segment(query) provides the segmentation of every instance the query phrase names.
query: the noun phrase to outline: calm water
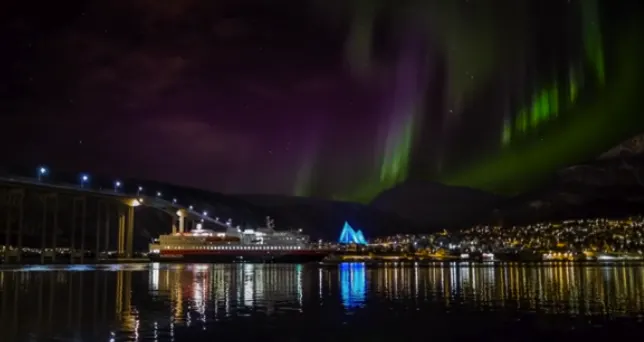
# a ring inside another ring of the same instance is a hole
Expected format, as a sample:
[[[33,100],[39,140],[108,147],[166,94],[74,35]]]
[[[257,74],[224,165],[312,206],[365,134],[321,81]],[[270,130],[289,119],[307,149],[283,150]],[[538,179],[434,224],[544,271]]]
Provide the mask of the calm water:
[[[326,268],[298,265],[174,265],[153,264],[104,266],[32,267],[0,270],[0,341],[256,341],[408,341],[434,338],[480,341],[569,340],[582,337],[634,339],[644,337],[644,265],[529,265],[513,264],[490,266],[462,264],[438,264],[433,267],[398,267],[394,265],[367,267],[362,264],[346,264]]]

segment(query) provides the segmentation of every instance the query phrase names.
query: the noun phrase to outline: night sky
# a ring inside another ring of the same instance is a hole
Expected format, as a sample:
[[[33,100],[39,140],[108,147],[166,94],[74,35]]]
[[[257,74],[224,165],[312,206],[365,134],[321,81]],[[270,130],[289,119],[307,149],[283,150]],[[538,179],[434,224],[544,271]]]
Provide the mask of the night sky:
[[[405,179],[416,178],[503,192],[523,190],[525,184],[545,177],[560,166],[584,160],[641,129],[639,91],[642,80],[638,1],[518,1],[513,0],[427,1],[416,0],[292,1],[283,0],[177,1],[144,0],[128,1],[6,1],[0,6],[3,46],[0,89],[5,163],[29,165],[44,163],[56,169],[156,180],[221,192],[301,195],[363,201]]]

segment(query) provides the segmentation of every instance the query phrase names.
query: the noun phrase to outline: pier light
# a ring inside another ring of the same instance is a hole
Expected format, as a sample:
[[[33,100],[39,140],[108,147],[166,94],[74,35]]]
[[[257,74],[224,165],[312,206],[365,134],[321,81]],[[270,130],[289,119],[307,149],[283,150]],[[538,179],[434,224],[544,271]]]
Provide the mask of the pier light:
[[[196,230],[202,230],[203,226],[201,223],[198,223],[196,226]]]

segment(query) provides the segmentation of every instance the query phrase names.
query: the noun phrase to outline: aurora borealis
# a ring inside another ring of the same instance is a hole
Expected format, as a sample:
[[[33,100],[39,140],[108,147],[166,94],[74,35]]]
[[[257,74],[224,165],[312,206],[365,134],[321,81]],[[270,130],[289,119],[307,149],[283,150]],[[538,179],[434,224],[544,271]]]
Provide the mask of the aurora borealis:
[[[514,193],[527,189],[561,167],[585,160],[641,128],[641,121],[637,120],[636,93],[641,83],[642,68],[634,56],[643,56],[635,41],[641,37],[635,26],[628,26],[628,21],[617,23],[598,15],[611,11],[604,8],[600,10],[598,1],[578,1],[543,7],[561,22],[548,24],[558,27],[560,31],[534,33],[534,28],[544,25],[533,12],[535,4],[505,4],[504,9],[512,8],[515,21],[528,22],[537,18],[537,25],[527,24],[517,31],[525,34],[517,45],[500,52],[475,45],[472,39],[491,47],[498,47],[503,35],[490,19],[502,14],[503,10],[495,10],[491,1],[477,1],[475,6],[480,6],[467,23],[458,20],[454,12],[467,11],[476,2],[463,2],[442,8],[438,2],[409,5],[419,10],[406,13],[450,13],[451,21],[436,25],[422,23],[417,30],[425,30],[431,46],[432,34],[437,26],[441,28],[438,41],[443,41],[443,54],[448,56],[447,77],[443,80],[430,77],[429,82],[443,82],[449,91],[437,108],[433,103],[416,113],[392,114],[398,119],[386,136],[387,141],[381,171],[382,177],[378,185],[386,187],[407,177],[415,134],[422,135],[429,132],[414,129],[412,124],[432,116],[431,109],[442,109],[442,119],[431,122],[437,125],[474,112],[465,108],[464,101],[470,100],[476,103],[476,92],[484,85],[514,84],[515,91],[506,88],[494,95],[501,97],[496,104],[501,115],[494,113],[481,114],[500,125],[500,145],[485,149],[486,142],[476,151],[471,150],[466,154],[472,160],[461,160],[431,175],[425,169],[420,176],[452,184],[473,187],[501,193]],[[602,24],[619,26],[611,30],[614,35],[611,50],[605,50]],[[607,52],[620,67],[613,68],[612,81],[607,84],[605,56]],[[508,72],[508,64],[521,71],[503,79],[499,74]],[[433,140],[441,149],[451,149],[439,137]],[[418,98],[416,107],[426,106],[428,98]],[[441,166],[445,162],[435,155],[430,162]],[[442,125],[440,133],[461,128]],[[454,53],[456,45],[467,47],[464,52]],[[522,58],[512,59],[502,53],[508,52]],[[463,76],[469,76],[471,83],[463,82]],[[484,157],[472,158],[477,151]],[[406,17],[408,26],[414,15]],[[417,75],[422,74],[422,68],[416,68]],[[401,64],[412,65],[407,59]],[[463,133],[454,133],[461,138]],[[379,191],[374,189],[370,195]]]
[[[640,90],[643,82],[641,28],[637,2],[586,0],[555,1],[475,0],[464,1],[382,0],[324,1],[253,0],[208,2],[196,0],[164,3],[143,0],[131,2],[70,2],[65,5],[39,5],[35,12],[29,1],[7,5],[13,19],[5,22],[5,39],[13,53],[2,56],[8,75],[2,103],[7,114],[3,143],[20,150],[16,163],[48,163],[65,170],[87,170],[127,177],[145,178],[229,193],[290,194],[366,202],[385,189],[411,178],[467,186],[502,193],[515,193],[529,188],[565,165],[585,161],[642,129]]]

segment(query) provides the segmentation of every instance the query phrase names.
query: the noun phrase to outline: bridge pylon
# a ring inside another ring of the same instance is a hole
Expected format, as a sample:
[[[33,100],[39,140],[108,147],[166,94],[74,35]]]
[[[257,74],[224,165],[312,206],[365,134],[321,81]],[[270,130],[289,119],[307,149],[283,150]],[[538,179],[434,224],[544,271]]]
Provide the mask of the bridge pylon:
[[[84,196],[77,196],[72,199],[72,217],[70,243],[70,263],[74,263],[78,259],[80,263],[84,263],[85,255],[85,239],[87,215],[87,198]],[[80,247],[78,250],[76,243],[77,228],[80,228]]]
[[[48,257],[54,263],[56,260],[57,238],[58,226],[58,194],[54,192],[55,193],[50,193],[40,194],[39,197],[42,204],[43,213],[41,227],[41,263],[45,263]],[[51,250],[48,250],[47,245],[48,228],[49,218],[53,215],[53,227],[51,231]],[[49,203],[53,204],[51,207]]]
[[[24,189],[8,189],[4,195],[4,202],[6,213],[5,239],[4,258],[4,262],[7,263],[14,259],[18,262],[21,262],[23,244],[22,237],[23,233],[24,211],[24,201],[25,193]],[[14,228],[17,228],[17,248],[13,248],[12,236],[14,235]]]
[[[124,211],[122,208],[119,209],[118,226],[117,253],[119,257],[132,258],[133,254],[134,228],[135,207],[139,206],[141,204],[139,200],[135,199],[129,199],[122,201],[126,206]]]

